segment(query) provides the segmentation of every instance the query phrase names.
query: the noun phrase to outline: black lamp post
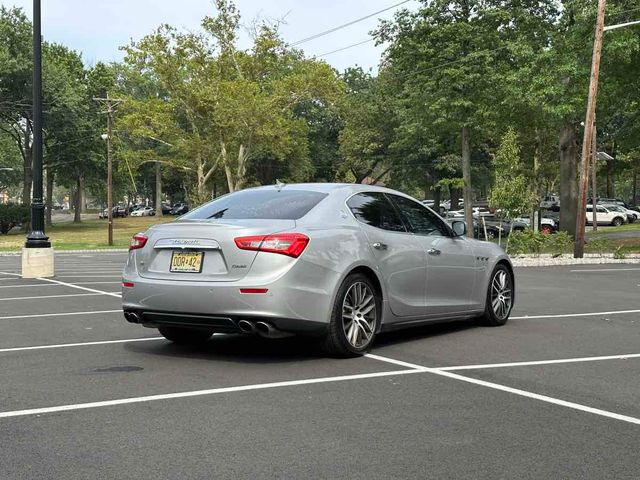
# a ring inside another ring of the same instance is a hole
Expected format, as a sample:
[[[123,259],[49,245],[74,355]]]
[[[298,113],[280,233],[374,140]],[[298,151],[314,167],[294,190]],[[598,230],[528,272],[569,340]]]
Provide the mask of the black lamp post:
[[[49,248],[51,245],[45,233],[43,193],[42,114],[42,95],[41,16],[41,9],[40,0],[33,0],[33,141],[32,148],[33,170],[33,192],[32,197],[30,231],[27,236],[25,248]]]

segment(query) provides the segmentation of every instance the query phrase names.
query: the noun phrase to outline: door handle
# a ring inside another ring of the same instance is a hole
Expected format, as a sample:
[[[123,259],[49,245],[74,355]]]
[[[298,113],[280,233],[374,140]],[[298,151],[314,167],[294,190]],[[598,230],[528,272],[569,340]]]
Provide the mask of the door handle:
[[[441,251],[439,249],[433,248],[431,248],[427,250],[427,253],[430,255],[440,255]]]
[[[379,242],[376,242],[372,244],[373,248],[380,250],[385,250],[388,248],[387,244]]]

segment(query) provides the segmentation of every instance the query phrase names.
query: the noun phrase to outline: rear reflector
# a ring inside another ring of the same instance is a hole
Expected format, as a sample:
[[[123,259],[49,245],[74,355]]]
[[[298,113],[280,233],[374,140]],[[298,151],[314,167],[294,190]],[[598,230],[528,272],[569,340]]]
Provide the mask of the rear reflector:
[[[300,233],[280,233],[282,234],[262,235],[235,238],[235,242],[238,248],[245,250],[250,250],[264,252],[276,253],[296,258],[300,256],[305,249],[309,242],[309,237]]]
[[[130,288],[134,287],[134,283],[125,281],[122,282],[122,287],[129,288]]]
[[[246,294],[264,294],[268,292],[268,289],[264,288],[241,288],[239,293]]]

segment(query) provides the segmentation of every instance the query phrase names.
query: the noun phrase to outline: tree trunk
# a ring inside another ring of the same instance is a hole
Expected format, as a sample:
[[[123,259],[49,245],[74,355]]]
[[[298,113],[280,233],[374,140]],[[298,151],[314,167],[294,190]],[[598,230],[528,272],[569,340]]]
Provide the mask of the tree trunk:
[[[433,194],[434,200],[433,209],[436,213],[440,214],[441,188],[440,186],[436,187],[435,186],[434,192],[434,196]]]
[[[26,124],[24,132],[23,151],[24,149],[23,160],[23,191],[22,200],[23,204],[27,205],[31,205],[31,195],[33,178],[32,163],[33,158],[31,144],[31,136],[30,123],[28,119],[26,119]]]
[[[464,126],[461,133],[462,139],[462,167],[464,186],[463,193],[465,216],[465,221],[467,225],[467,236],[473,238],[474,234],[472,210],[472,196],[471,173],[471,152],[470,135],[468,127]]]
[[[48,228],[52,226],[52,205],[54,182],[54,174],[53,170],[49,167],[46,171],[46,190],[45,213],[45,224]]]
[[[576,231],[578,185],[577,174],[578,168],[578,156],[579,152],[577,135],[572,124],[565,122],[561,130],[559,142],[560,170],[560,230],[566,231],[574,238]],[[582,211],[580,215],[586,215]]]
[[[455,211],[459,209],[459,205],[460,189],[452,186],[449,186],[450,196],[450,209],[451,211]]]
[[[78,176],[79,199],[80,197],[79,207],[80,213],[85,213],[86,211],[86,203],[85,180],[83,176],[83,175]]]
[[[73,223],[81,223],[82,197],[82,183],[81,178],[79,175],[76,180],[76,185],[74,199],[74,218]]]
[[[606,196],[609,198],[615,198],[614,175],[615,164],[615,160],[611,160],[606,162]]]
[[[632,207],[636,207],[638,204],[637,185],[638,173],[638,169],[636,168],[633,173],[632,197]]]
[[[155,208],[156,216],[160,217],[163,215],[162,210],[162,185],[161,166],[161,162],[156,162],[155,165]]]

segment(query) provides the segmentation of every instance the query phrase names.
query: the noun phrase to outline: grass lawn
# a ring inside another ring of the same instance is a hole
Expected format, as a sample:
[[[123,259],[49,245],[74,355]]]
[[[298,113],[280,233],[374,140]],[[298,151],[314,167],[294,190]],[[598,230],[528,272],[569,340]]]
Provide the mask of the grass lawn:
[[[640,238],[640,220],[633,223],[629,223],[622,225],[618,227],[598,225],[598,230],[595,232],[592,231],[592,225],[587,225],[585,230],[587,235],[598,235],[611,233],[624,232],[637,232]]]
[[[145,230],[153,224],[170,222],[177,218],[172,216],[158,217],[131,217],[114,219],[113,230],[114,244],[111,248],[108,244],[107,220],[86,220],[78,224],[71,223],[73,222],[56,224],[46,230],[53,247],[58,250],[89,249],[120,248],[128,248],[132,235]],[[0,235],[0,251],[18,251],[23,247],[25,240],[25,232],[16,232],[8,235]]]

